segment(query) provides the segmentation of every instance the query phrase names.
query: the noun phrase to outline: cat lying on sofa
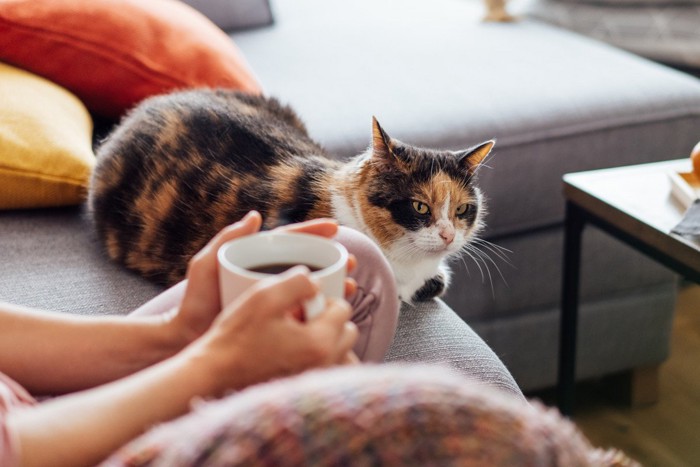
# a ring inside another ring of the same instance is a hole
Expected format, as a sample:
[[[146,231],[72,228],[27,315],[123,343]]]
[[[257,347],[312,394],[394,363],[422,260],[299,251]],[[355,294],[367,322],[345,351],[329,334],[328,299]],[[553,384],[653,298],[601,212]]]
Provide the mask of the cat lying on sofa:
[[[316,218],[330,217],[369,236],[379,245],[395,273],[401,298],[405,301],[422,301],[441,295],[449,284],[447,259],[463,252],[482,227],[483,200],[473,176],[494,145],[492,140],[463,151],[442,151],[418,148],[390,138],[374,118],[370,149],[345,163],[335,161],[309,136],[298,115],[275,99],[223,90],[198,89],[155,97],[143,102],[127,116],[97,150],[98,162],[91,182],[89,202],[96,226],[111,258],[149,278],[171,285],[184,277],[188,260],[213,234],[254,208],[264,216],[264,228]]]

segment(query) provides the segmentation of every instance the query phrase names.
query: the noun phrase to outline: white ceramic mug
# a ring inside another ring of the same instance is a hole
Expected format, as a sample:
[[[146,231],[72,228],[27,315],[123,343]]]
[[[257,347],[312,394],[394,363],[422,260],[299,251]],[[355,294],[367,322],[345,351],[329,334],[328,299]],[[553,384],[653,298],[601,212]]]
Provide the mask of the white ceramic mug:
[[[270,274],[252,271],[251,269],[280,264],[303,265],[318,269],[310,275],[319,282],[321,293],[305,304],[306,319],[311,319],[323,310],[326,296],[340,298],[344,297],[348,253],[344,246],[333,240],[309,234],[282,232],[262,232],[227,242],[218,250],[219,276],[220,290],[222,307],[227,306],[252,285],[261,280],[270,277]]]

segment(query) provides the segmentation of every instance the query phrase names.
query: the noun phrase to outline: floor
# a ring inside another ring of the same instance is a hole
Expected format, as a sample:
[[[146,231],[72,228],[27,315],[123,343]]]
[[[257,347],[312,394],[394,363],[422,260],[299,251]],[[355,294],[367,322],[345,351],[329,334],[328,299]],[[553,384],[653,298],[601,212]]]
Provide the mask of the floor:
[[[634,408],[610,401],[610,388],[604,382],[585,383],[577,386],[577,407],[574,420],[595,446],[617,447],[647,467],[700,466],[700,286],[687,286],[681,291],[675,316],[670,358],[662,366],[660,372],[660,401],[650,406]],[[541,394],[548,404],[551,394]]]

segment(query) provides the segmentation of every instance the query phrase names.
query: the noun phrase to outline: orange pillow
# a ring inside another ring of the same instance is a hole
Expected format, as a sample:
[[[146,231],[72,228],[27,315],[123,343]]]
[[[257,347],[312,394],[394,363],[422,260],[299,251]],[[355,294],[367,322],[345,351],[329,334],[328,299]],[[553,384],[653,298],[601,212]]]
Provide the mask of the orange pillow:
[[[116,117],[146,97],[186,87],[227,87],[260,94],[261,88],[241,53],[228,36],[200,13],[182,2],[174,0],[0,0],[0,60],[27,70],[56,82],[74,93],[94,112],[109,117]]]

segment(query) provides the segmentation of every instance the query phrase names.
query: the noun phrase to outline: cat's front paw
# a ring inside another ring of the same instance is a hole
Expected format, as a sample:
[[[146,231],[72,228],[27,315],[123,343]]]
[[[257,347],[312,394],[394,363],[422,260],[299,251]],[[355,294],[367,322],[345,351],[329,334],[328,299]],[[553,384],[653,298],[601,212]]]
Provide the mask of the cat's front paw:
[[[444,292],[446,288],[446,282],[445,277],[442,273],[438,273],[438,275],[428,279],[421,288],[416,291],[412,298],[412,301],[426,301],[441,296]]]

